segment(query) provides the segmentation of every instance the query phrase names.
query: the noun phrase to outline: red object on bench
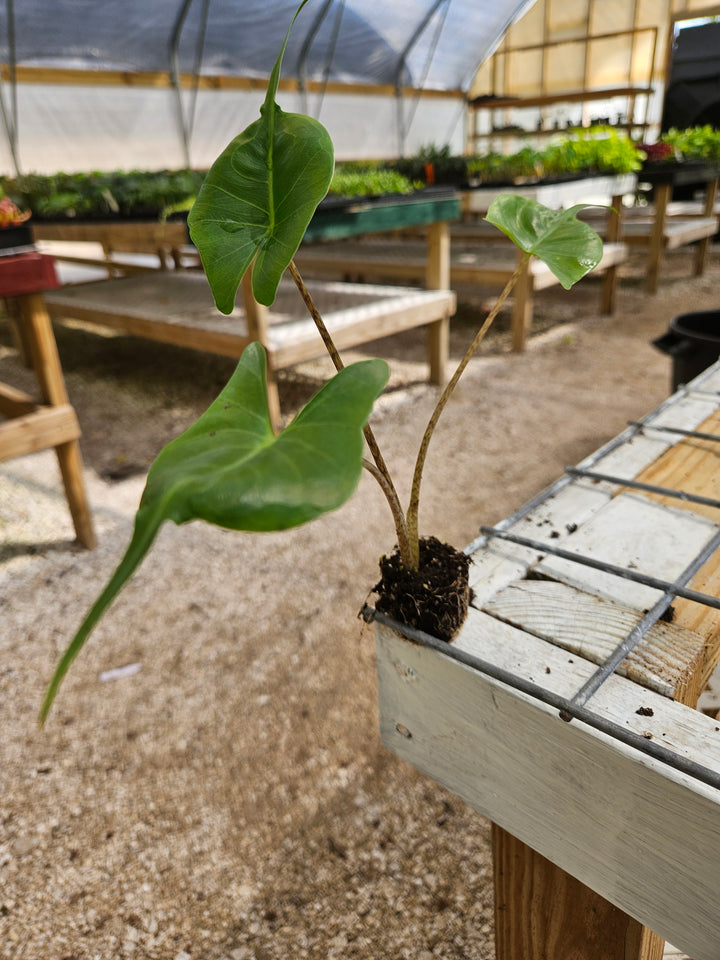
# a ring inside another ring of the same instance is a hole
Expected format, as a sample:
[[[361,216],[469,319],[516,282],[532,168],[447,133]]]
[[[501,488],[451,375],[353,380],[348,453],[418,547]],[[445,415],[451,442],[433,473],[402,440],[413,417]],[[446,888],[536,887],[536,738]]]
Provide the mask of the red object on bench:
[[[60,283],[57,276],[53,257],[36,252],[30,252],[4,257],[0,255],[0,296],[5,297],[21,296],[25,294],[38,292],[59,287]]]

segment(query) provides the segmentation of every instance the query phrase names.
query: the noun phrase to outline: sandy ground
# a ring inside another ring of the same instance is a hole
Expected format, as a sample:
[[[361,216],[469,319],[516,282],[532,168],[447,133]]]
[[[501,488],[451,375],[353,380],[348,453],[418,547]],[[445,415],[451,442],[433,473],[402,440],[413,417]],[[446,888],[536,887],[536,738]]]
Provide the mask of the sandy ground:
[[[0,956],[5,960],[81,960],[126,957],[190,960],[277,960],[332,957],[484,960],[493,956],[491,860],[485,819],[388,753],[378,741],[373,634],[356,616],[376,578],[376,558],[394,544],[385,504],[369,476],[348,505],[308,527],[275,536],[233,534],[195,524],[164,529],[150,558],[108,615],[73,668],[45,730],[36,727],[37,708],[54,663],[124,549],[148,464],[159,449],[205,407],[229,373],[229,362],[121,337],[100,337],[81,329],[59,327],[58,338],[68,385],[83,427],[83,450],[99,545],[92,553],[75,546],[51,451],[0,465]],[[668,256],[659,295],[649,299],[641,292],[641,259],[626,267],[615,318],[597,317],[598,285],[590,280],[571,293],[548,292],[538,296],[538,326],[547,328],[522,355],[510,355],[503,334],[471,365],[430,450],[421,528],[461,546],[473,540],[480,525],[500,519],[669,394],[670,361],[650,344],[678,313],[719,306],[720,258],[716,249],[705,277],[691,280],[688,253]],[[412,334],[367,348],[391,361],[394,382],[373,420],[376,434],[405,496],[417,442],[437,392],[424,381],[422,338]],[[282,380],[284,409],[294,408],[322,369],[310,364]],[[0,380],[24,383],[6,326],[0,323]],[[467,296],[453,331],[453,354],[468,340],[479,302]],[[105,672],[130,665],[126,675],[114,679]]]

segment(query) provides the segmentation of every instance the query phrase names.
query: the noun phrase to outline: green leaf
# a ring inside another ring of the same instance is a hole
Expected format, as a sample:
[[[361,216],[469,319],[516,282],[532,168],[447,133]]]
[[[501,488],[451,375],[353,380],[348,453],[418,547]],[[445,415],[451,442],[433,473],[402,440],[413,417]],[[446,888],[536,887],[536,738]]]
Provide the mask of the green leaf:
[[[490,205],[485,219],[497,226],[522,250],[538,257],[546,263],[565,289],[569,289],[599,264],[603,251],[602,240],[590,226],[577,220],[576,213],[590,204],[579,204],[565,210],[552,210],[533,200],[509,194],[501,194]]]
[[[253,292],[256,299],[267,307],[273,303],[281,277],[294,255],[317,206],[327,192],[333,175],[334,153],[330,135],[319,122],[305,115],[286,113],[275,102],[282,61],[289,34],[289,29],[270,78],[261,117],[234,139],[218,158],[210,169],[188,218],[190,234],[199,251],[218,309],[225,314],[232,312],[239,284],[248,267],[255,261],[252,276]],[[289,28],[305,4],[305,0],[298,9]]]
[[[162,450],[150,470],[135,520],[134,532],[125,554],[109,582],[92,607],[56,668],[41,708],[40,719],[44,722],[64,676],[100,618],[139,566],[166,519],[180,524],[199,519],[233,530],[256,531],[281,530],[300,525],[342,505],[353,494],[361,474],[364,445],[363,430],[374,402],[385,386],[390,371],[383,360],[365,360],[346,367],[321,388],[286,429],[276,437],[272,430],[267,401],[265,352],[259,343],[247,346],[229,383],[198,421]]]

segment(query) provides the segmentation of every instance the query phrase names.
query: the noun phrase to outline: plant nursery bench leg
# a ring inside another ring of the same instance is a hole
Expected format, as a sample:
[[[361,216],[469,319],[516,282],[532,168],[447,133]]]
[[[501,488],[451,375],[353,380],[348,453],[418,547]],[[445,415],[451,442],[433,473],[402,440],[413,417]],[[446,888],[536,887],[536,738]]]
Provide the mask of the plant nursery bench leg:
[[[663,960],[664,941],[618,908],[498,826],[492,824],[494,866],[496,960],[627,960]]]
[[[602,289],[600,301],[600,311],[606,315],[612,315],[615,310],[618,264],[609,267],[605,272],[602,283]],[[607,213],[606,232],[605,239],[607,243],[616,243],[621,239],[622,223],[623,195],[614,195],[611,200],[611,208]]]
[[[667,207],[671,196],[672,188],[671,184],[657,184],[655,190],[655,213],[649,242],[648,255],[648,265],[645,283],[645,292],[652,294],[656,293],[658,289],[660,268],[664,246],[664,238],[667,215]]]
[[[279,432],[281,416],[279,395],[276,374],[271,353],[268,349],[268,308],[258,303],[253,295],[252,286],[252,266],[246,272],[241,282],[241,286],[249,337],[251,341],[258,341],[265,347],[267,356],[266,385],[270,418],[274,430]]]
[[[20,339],[26,348],[39,385],[42,403],[36,404],[32,397],[5,384],[0,384],[0,412],[10,419],[0,426],[0,461],[51,447],[55,447],[67,500],[78,540],[86,548],[93,548],[96,543],[82,475],[82,462],[78,440],[80,430],[75,412],[69,402],[51,323],[41,293],[31,293],[14,298],[18,309],[17,321],[20,326]]]
[[[448,222],[434,222],[428,226],[425,287],[429,290],[435,289],[444,290],[450,289],[450,230]],[[431,382],[440,385],[445,385],[449,350],[449,333],[450,319],[448,314],[443,319],[428,325],[427,340],[427,351]]]
[[[695,250],[694,269],[694,276],[699,276],[703,274],[710,241],[710,236],[706,236],[697,242]],[[712,217],[714,212],[715,204],[718,192],[718,178],[714,177],[706,185],[705,200],[703,214],[704,217]]]
[[[511,324],[511,339],[513,351],[520,352],[524,351],[528,334],[532,323],[533,303],[533,278],[530,263],[528,262],[518,279],[513,293],[514,303]]]

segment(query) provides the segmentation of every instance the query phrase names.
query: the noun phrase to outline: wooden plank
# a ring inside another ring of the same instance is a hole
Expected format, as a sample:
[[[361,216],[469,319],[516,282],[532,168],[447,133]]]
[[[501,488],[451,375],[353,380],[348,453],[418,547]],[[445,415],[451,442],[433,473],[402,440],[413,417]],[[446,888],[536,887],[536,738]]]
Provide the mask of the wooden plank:
[[[716,525],[690,511],[660,505],[639,494],[621,492],[583,524],[573,536],[571,550],[575,553],[667,581],[673,582],[697,556],[715,533]],[[646,610],[660,598],[661,591],[646,585],[548,554],[536,567],[537,575],[560,581],[633,609]]]
[[[0,414],[7,417],[11,417],[23,415],[30,413],[37,408],[37,404],[33,397],[25,392],[17,389],[8,384],[0,383]]]
[[[704,236],[696,245],[694,263],[693,276],[699,276],[703,274],[711,238],[717,231],[718,218],[715,218],[716,226],[715,233]],[[703,208],[703,213],[705,217],[713,217],[718,191],[718,175],[706,183],[704,210]]]
[[[495,936],[496,956],[499,960],[608,960],[662,960],[663,941],[621,910],[501,828],[493,823],[492,828],[496,906]]]
[[[659,183],[655,187],[655,215],[648,243],[648,264],[645,281],[645,291],[651,294],[657,292],[659,281],[659,274],[663,248],[664,244],[665,226],[667,215],[667,205],[671,196],[672,188],[670,184]]]
[[[0,423],[0,461],[10,460],[16,457],[46,449],[79,438],[80,430],[74,410],[69,404],[42,408],[32,413],[17,417],[9,421]]]
[[[157,318],[144,318],[114,310],[109,302],[106,309],[82,305],[78,300],[67,306],[63,299],[55,302],[48,296],[48,307],[53,318],[59,320],[69,318],[86,321],[122,331],[131,335],[183,347],[234,357],[238,357],[249,342],[247,336],[215,329],[199,318],[193,327]]]
[[[227,317],[215,309],[205,278],[200,275],[156,272],[148,275],[104,281],[61,290],[45,297],[48,308],[55,319],[70,318],[98,323],[146,338],[230,356],[238,356],[250,340],[244,310],[238,307]],[[406,329],[436,322],[455,312],[455,295],[449,291],[428,291],[382,286],[334,283],[314,283],[310,288],[329,328],[337,338],[338,347],[352,346]],[[255,329],[256,336],[267,330],[266,346],[276,369],[322,355],[325,348],[293,285],[283,285],[264,323]]]
[[[485,603],[483,609],[494,617],[548,641],[595,664],[601,664],[640,622],[643,614],[557,582],[536,580],[522,580],[509,585]],[[671,623],[658,621],[617,669],[620,674],[647,688],[685,703],[695,703],[700,693],[698,679],[704,665],[705,637]]]
[[[93,549],[96,544],[96,538],[92,521],[92,517],[86,494],[83,473],[83,464],[78,441],[75,439],[70,442],[56,444],[55,448],[64,488],[69,508],[78,540],[82,545],[89,549]]]
[[[405,640],[378,625],[377,644],[381,735],[386,746],[636,919],[699,960],[717,960],[720,956],[720,916],[717,910],[717,892],[720,881],[720,793],[580,723],[563,723],[556,711],[430,649]],[[593,699],[593,709],[629,730],[653,739],[720,772],[720,734],[715,721],[615,675]],[[569,697],[595,669],[589,662],[473,610],[455,646]]]
[[[429,367],[429,378],[431,382],[443,387],[447,381],[447,369],[449,357],[449,347],[450,315],[452,311],[448,307],[448,314],[441,319],[427,325],[427,355]]]
[[[174,82],[170,72],[140,71],[123,71],[75,68],[20,66],[16,68],[17,81],[21,83],[60,84],[102,86],[125,86],[159,88],[173,88]],[[187,89],[196,88],[214,90],[256,90],[264,93],[267,88],[267,78],[219,74],[180,74],[180,86]],[[397,97],[399,89],[393,84],[349,83],[308,79],[304,84],[308,92],[322,93],[357,94],[367,96]],[[433,89],[402,86],[402,96],[410,98],[465,100],[465,92],[460,89]],[[298,92],[298,81],[290,77],[280,79],[278,86],[280,90]],[[0,68],[0,75],[5,81],[10,81],[10,68],[4,63]]]
[[[345,242],[337,244],[304,245],[295,257],[299,270],[307,272],[313,270],[329,276],[365,276],[400,279],[423,280],[426,274],[425,246],[421,243],[407,240],[393,241],[384,240],[380,242]],[[485,245],[466,242],[452,245],[450,252],[450,284],[471,283],[504,285],[514,272],[517,256],[515,249],[509,244],[504,243],[494,249]],[[627,257],[627,248],[623,243],[605,244],[602,260],[593,272],[598,274],[625,261]],[[535,258],[530,263],[534,286],[538,290],[557,285],[559,281],[545,263]]]
[[[516,186],[491,186],[468,190],[463,193],[463,204],[466,212],[484,215],[492,202],[498,195],[507,193],[535,200],[547,206],[560,209],[582,202],[608,203],[613,196],[635,193],[637,178],[634,174],[626,175],[592,177],[551,184],[541,183]]]
[[[720,479],[717,473],[718,442],[691,438],[681,439],[638,474],[638,480],[672,489],[678,489],[720,499]],[[705,662],[700,679],[701,688],[705,686],[720,659],[720,611],[679,598],[674,604],[676,624],[706,637]],[[693,579],[692,588],[720,597],[720,564],[716,556],[710,560]],[[675,500],[673,505],[678,509],[684,509],[711,522],[720,523],[720,509],[707,506],[685,503]],[[694,426],[698,431],[720,435],[720,410],[715,410]],[[692,403],[698,411],[714,401],[690,397],[685,403],[688,408]],[[671,498],[647,493],[647,499],[667,506]],[[673,424],[672,409],[667,410],[664,420]]]
[[[48,222],[38,221],[34,226],[34,233],[36,240],[98,243],[120,251],[156,253],[158,246],[182,246],[188,243],[187,228],[183,221],[167,221],[163,223],[157,221],[77,222]]]
[[[338,348],[343,349],[384,337],[403,330],[431,324],[455,313],[456,307],[455,294],[449,291],[406,291],[404,297],[397,287],[397,295],[386,300],[324,314],[324,320]],[[288,366],[321,355],[323,351],[322,343],[310,320],[305,318],[293,324],[271,327],[269,333],[271,349],[278,367]]]
[[[448,222],[440,222],[429,225],[427,241],[425,286],[429,289],[438,289],[445,290],[449,289],[451,284],[450,277],[450,234]]]

